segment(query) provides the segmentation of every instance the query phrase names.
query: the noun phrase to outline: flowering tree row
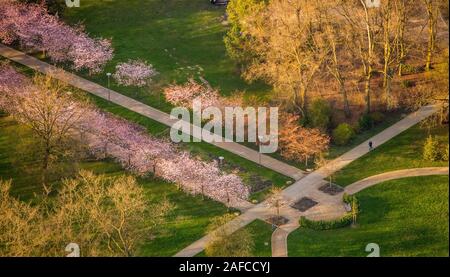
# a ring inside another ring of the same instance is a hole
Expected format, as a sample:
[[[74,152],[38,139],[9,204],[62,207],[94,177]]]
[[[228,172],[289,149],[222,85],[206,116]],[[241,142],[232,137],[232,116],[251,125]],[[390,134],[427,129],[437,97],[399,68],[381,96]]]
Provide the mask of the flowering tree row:
[[[177,184],[186,191],[193,194],[201,194],[232,206],[236,200],[249,198],[249,188],[242,182],[241,178],[233,174],[226,174],[220,170],[216,163],[209,163],[193,158],[186,152],[177,150],[170,142],[157,139],[147,134],[143,128],[139,126],[101,111],[87,104],[82,103],[59,91],[62,96],[55,99],[52,94],[45,91],[34,92],[38,91],[35,82],[31,82],[8,65],[2,65],[0,69],[0,109],[8,112],[18,120],[24,122],[33,122],[37,125],[42,126],[39,112],[38,103],[45,103],[47,109],[51,110],[50,114],[59,115],[51,122],[55,124],[51,130],[62,130],[63,126],[72,126],[64,131],[74,134],[79,134],[89,147],[90,152],[98,158],[112,157],[122,164],[125,168],[139,175],[145,175],[151,172],[163,179]],[[49,105],[49,99],[55,102]],[[41,88],[46,86],[39,85],[37,87]]]
[[[64,23],[55,16],[49,14],[44,6],[35,4],[31,4],[19,3],[13,0],[1,0],[0,11],[0,41],[7,44],[19,43],[23,48],[38,51],[42,51],[54,62],[71,62],[75,70],[87,69],[91,74],[99,73],[108,61],[112,59],[113,55],[113,51],[110,40],[99,38],[90,38],[84,31],[82,26],[73,27]]]

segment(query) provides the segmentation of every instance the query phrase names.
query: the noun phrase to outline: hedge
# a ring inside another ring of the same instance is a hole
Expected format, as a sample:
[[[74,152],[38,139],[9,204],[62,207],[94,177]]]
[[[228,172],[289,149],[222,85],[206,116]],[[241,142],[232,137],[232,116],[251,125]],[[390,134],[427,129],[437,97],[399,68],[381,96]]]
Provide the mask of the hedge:
[[[324,220],[317,221],[308,219],[303,216],[300,219],[300,226],[306,228],[316,230],[328,230],[346,227],[351,225],[353,222],[353,216],[356,211],[356,216],[359,212],[359,207],[358,200],[355,196],[351,195],[344,194],[343,198],[343,202],[352,206],[352,210],[352,211],[347,213],[340,218],[333,220],[326,221]],[[355,212],[353,209],[356,209]]]
[[[318,221],[310,220],[303,216],[300,219],[300,226],[306,228],[316,230],[327,230],[341,228],[349,226],[353,221],[353,217],[351,213],[347,213],[342,217],[340,218],[335,220],[325,221],[322,220]]]

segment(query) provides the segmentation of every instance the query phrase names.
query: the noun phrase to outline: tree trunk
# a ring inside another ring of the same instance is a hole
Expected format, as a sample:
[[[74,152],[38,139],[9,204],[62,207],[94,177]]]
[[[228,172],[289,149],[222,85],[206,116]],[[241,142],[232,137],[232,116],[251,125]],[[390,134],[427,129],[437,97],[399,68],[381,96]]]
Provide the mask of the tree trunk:
[[[395,108],[395,104],[393,100],[392,92],[391,87],[392,80],[390,76],[389,76],[387,80],[387,83],[385,89],[386,100],[387,108],[388,111],[392,110]]]
[[[435,5],[436,5],[433,0],[427,0],[426,3],[427,7],[428,23],[428,43],[426,59],[426,64],[425,68],[428,72],[431,68],[434,51],[435,46],[436,34],[436,22]]]
[[[371,85],[372,73],[372,69],[370,65],[366,76],[365,85],[365,94],[366,106],[365,113],[368,114],[371,112]]]
[[[406,56],[406,53],[404,37],[407,20],[407,6],[406,8],[407,3],[404,2],[407,0],[403,0],[399,1],[398,9],[399,19],[397,28],[397,32],[396,47],[398,62],[398,76],[403,76],[403,69]]]
[[[344,113],[347,118],[349,118],[351,115],[351,113],[348,98],[347,92],[345,88],[345,84],[341,77],[340,76],[338,81],[339,83],[340,94],[341,93],[343,97]]]
[[[44,153],[44,157],[42,167],[43,172],[42,173],[42,183],[45,184],[46,184],[47,180],[47,175],[49,166],[51,150],[50,144],[47,140]]]
[[[293,104],[295,108],[299,110],[300,115],[304,118],[306,114],[304,107],[305,103],[304,102],[304,95],[302,91],[302,89],[295,88],[294,91]]]

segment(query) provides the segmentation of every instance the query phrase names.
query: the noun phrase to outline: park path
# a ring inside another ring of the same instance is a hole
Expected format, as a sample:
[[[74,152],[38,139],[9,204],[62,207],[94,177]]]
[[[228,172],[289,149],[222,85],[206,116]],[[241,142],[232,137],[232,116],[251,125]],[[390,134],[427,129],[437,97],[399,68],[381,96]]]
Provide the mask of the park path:
[[[370,152],[367,142],[372,141],[374,149],[435,113],[439,108],[435,105],[429,105],[421,108],[417,111],[408,115],[399,121],[336,159],[331,161],[326,165],[307,175],[282,191],[282,195],[283,199],[286,204],[281,210],[280,215],[290,219],[289,224],[278,227],[284,231],[280,230],[274,235],[274,241],[272,244],[274,255],[287,255],[286,240],[287,236],[298,227],[297,223],[300,216],[305,216],[314,220],[327,220],[340,217],[346,212],[342,200],[342,193],[332,196],[319,191],[319,188],[326,183],[325,179],[357,159],[365,155]],[[242,218],[239,226],[244,226],[250,223],[252,218],[265,220],[274,214],[265,200],[249,209],[235,220],[238,221]],[[179,252],[174,256],[179,257],[187,257],[195,255],[202,251],[208,242],[209,237],[205,236]],[[290,207],[304,196],[315,200],[318,204],[303,213]]]
[[[42,73],[64,81],[73,86],[116,104],[170,127],[179,120],[177,119],[172,119],[169,114],[165,113],[126,96],[66,71],[49,64],[22,52],[0,44],[0,55],[6,58]],[[220,148],[263,166],[295,180],[301,179],[305,174],[299,169],[266,155],[261,155],[259,152],[234,142],[223,142],[223,137],[209,134],[214,138],[212,144]],[[183,126],[191,130],[191,134],[197,138],[196,134],[201,134],[200,127],[194,126],[187,121]]]
[[[350,185],[345,188],[345,193],[350,194],[355,194],[365,189],[387,181],[410,177],[428,176],[437,175],[449,175],[449,167],[429,167],[427,168],[419,168],[399,170],[384,173],[372,176],[356,182]],[[299,227],[298,221],[282,226],[275,231],[272,236],[272,257],[288,257],[287,239],[290,233]],[[340,202],[334,202],[337,210],[342,206],[341,200],[344,192],[334,196]]]
[[[359,181],[354,183],[350,185],[345,188],[345,192],[348,194],[354,194],[360,192],[360,191],[383,182],[409,177],[415,177],[437,175],[449,175],[449,167],[430,167],[428,168],[423,168],[407,169],[388,172],[372,176]]]

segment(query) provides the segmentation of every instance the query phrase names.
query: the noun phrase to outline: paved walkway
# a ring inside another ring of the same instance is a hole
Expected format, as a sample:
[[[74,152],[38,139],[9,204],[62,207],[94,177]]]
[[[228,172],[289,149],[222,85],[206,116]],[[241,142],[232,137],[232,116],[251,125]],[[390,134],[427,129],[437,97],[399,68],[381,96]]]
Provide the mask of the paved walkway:
[[[426,106],[407,116],[398,122],[329,163],[325,166],[309,174],[284,190],[282,194],[287,205],[282,208],[280,214],[290,220],[288,225],[279,227],[286,232],[278,231],[275,237],[275,249],[272,250],[275,255],[287,255],[286,247],[283,249],[277,249],[279,244],[282,248],[288,234],[297,228],[296,222],[301,216],[305,216],[311,219],[318,220],[327,220],[340,217],[346,212],[342,200],[342,193],[335,196],[328,195],[318,190],[325,183],[324,179],[369,152],[368,143],[371,140],[376,148],[406,130],[410,128],[437,111],[437,106]],[[242,222],[242,227],[250,223],[250,218],[258,218],[264,220],[273,215],[266,202],[263,202],[246,211],[240,217],[247,219]],[[186,257],[195,255],[203,250],[207,243],[209,238],[206,236],[177,253],[176,256],[181,257]],[[318,202],[318,204],[305,212],[301,212],[290,207],[293,204],[305,196]]]
[[[431,167],[429,168],[420,168],[400,170],[383,173],[366,178],[350,185],[345,188],[345,193],[350,194],[354,194],[359,192],[364,189],[387,181],[410,177],[428,176],[435,175],[449,175],[449,167]],[[272,236],[272,257],[288,257],[287,239],[290,233],[299,227],[298,221],[293,224],[288,224],[283,226],[275,231]],[[333,201],[329,207],[336,205],[334,209],[338,210],[343,207],[342,200],[343,192],[334,197],[336,201]]]
[[[388,172],[372,176],[359,181],[354,183],[350,185],[345,188],[345,192],[348,194],[354,194],[360,192],[360,191],[383,182],[409,177],[429,176],[434,175],[449,175],[449,167],[431,167],[429,168],[420,168],[400,170]]]
[[[57,79],[63,80],[73,86],[126,108],[132,111],[152,119],[168,126],[172,126],[179,119],[171,119],[169,114],[165,113],[112,90],[106,88],[73,74],[55,67],[38,59],[4,45],[0,43],[0,55],[37,71],[51,76]],[[222,142],[222,137],[214,135],[214,142],[211,144],[251,161],[259,164],[261,159],[261,165],[272,170],[297,180],[301,179],[305,174],[297,168],[265,155],[260,155],[259,152],[234,142]],[[186,121],[186,127],[192,130],[200,128],[192,125]],[[191,134],[195,134],[199,132],[191,132]]]

